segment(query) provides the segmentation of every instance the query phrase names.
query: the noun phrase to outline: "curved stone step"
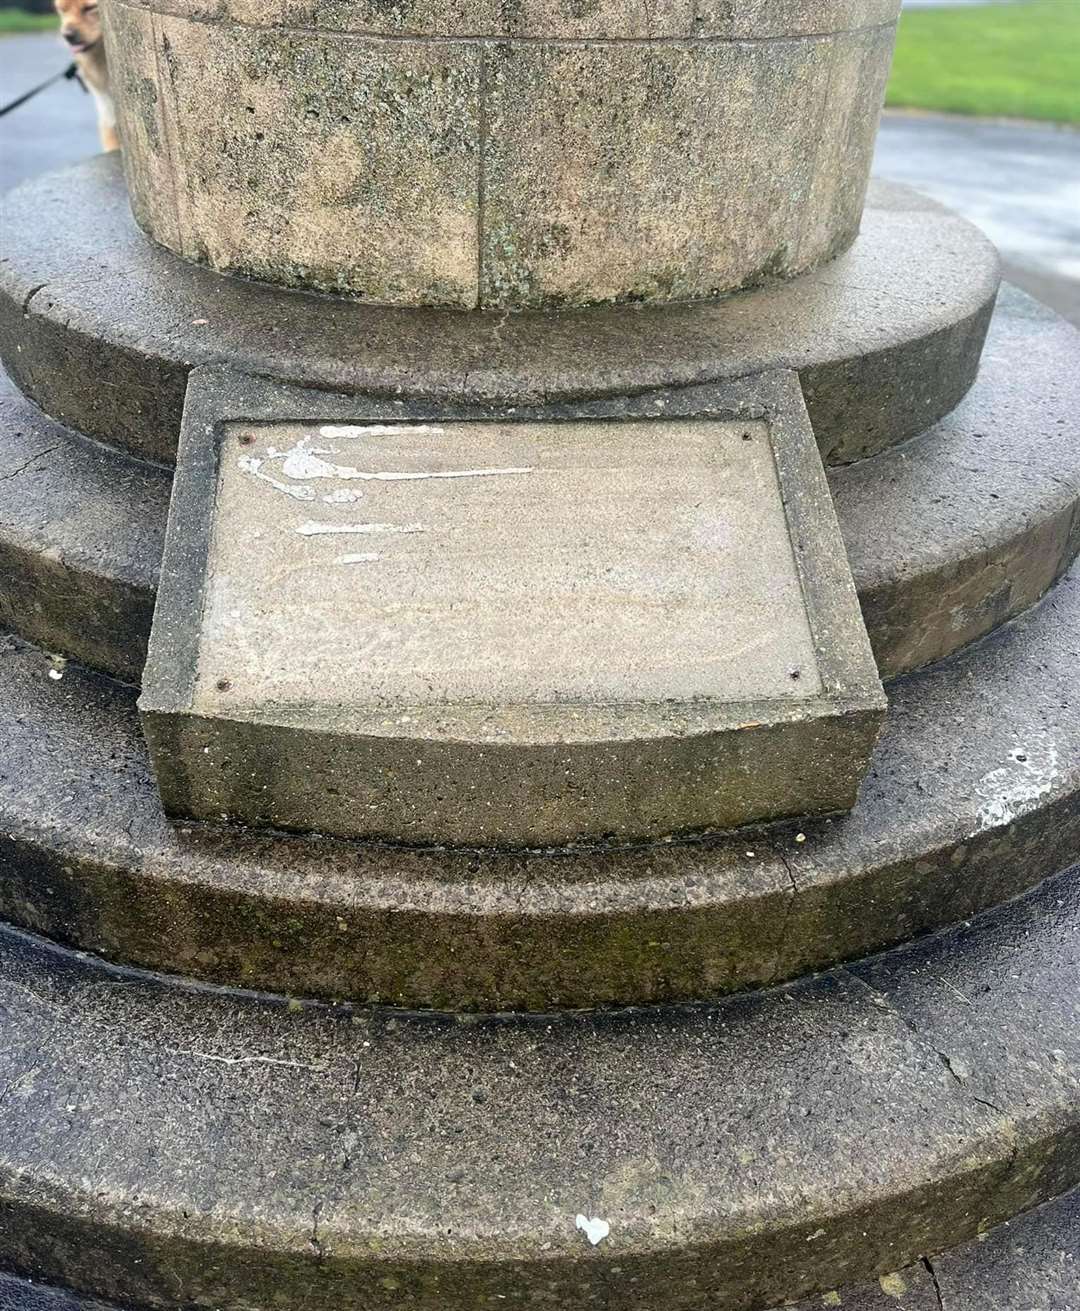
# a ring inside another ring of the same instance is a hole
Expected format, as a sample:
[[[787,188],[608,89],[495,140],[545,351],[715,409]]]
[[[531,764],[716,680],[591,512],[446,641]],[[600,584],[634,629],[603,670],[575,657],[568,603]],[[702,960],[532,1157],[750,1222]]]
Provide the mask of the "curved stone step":
[[[974,379],[999,280],[999,258],[987,239],[964,220],[904,187],[874,184],[859,237],[850,251],[805,277],[723,299],[671,307],[617,306],[541,315],[381,308],[224,277],[187,263],[147,241],[133,223],[117,157],[104,156],[25,184],[4,198],[0,213],[8,257],[0,266],[0,353],[17,384],[49,413],[77,430],[154,459],[173,460],[187,373],[192,364],[214,363],[304,386],[385,396],[409,395],[439,403],[523,404],[585,396],[607,396],[714,381],[785,366],[799,370],[819,444],[831,464],[857,459],[921,432],[958,403]]]
[[[13,642],[0,660],[0,719],[11,726],[0,743],[0,916],[117,961],[282,992],[460,1009],[523,1009],[699,998],[802,974],[939,927],[1016,895],[1080,856],[1080,568],[1040,607],[948,663],[893,685],[889,718],[856,808],[843,818],[646,847],[513,853],[406,849],[229,829],[174,828],[164,820],[130,691],[71,665],[58,680],[44,655]]]
[[[5,930],[0,965],[5,1031],[0,1057],[0,1197],[7,1268],[122,1302],[221,1311],[427,1311],[471,1311],[489,1305],[616,1306],[642,1311],[751,1310],[896,1271],[1065,1191],[1080,1177],[1080,881],[1076,873],[957,931],[880,960],[711,1007],[478,1019],[282,1004],[114,970]],[[604,1222],[592,1247],[577,1217]]]
[[[166,470],[118,454],[61,427],[21,396],[0,370],[0,624],[51,650],[106,670],[128,681],[138,682],[144,662],[169,503],[170,479]]]
[[[1080,1192],[1074,1191],[1023,1214],[966,1243],[898,1270],[885,1272],[869,1282],[827,1290],[796,1306],[784,1302],[785,1311],[819,1311],[832,1306],[850,1311],[1004,1311],[1061,1311],[1080,1304]],[[0,1311],[124,1311],[114,1303],[107,1305],[38,1281],[0,1274]]]
[[[1080,333],[1013,287],[1004,288],[994,317],[979,377],[958,409],[917,440],[865,462],[832,470],[830,480],[876,658],[886,679],[945,656],[1033,604],[1080,551],[1080,373],[1075,369]],[[14,391],[0,373],[0,559],[0,612],[6,625],[31,640],[129,680],[137,680],[145,654],[169,493],[167,471],[74,438]],[[32,461],[33,481],[9,474]]]
[[[937,661],[1027,608],[1051,586],[1080,550],[1080,332],[1015,287],[1005,286],[999,299],[976,383],[957,409],[917,440],[860,463],[830,472],[830,483],[868,629],[883,678]]]

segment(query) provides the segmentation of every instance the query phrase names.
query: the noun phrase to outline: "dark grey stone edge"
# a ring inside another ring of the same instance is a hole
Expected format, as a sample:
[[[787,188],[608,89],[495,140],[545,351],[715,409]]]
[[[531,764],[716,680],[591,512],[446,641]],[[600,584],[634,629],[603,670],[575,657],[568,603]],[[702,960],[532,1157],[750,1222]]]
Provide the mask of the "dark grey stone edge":
[[[474,1020],[327,1007],[288,1007],[105,968],[9,930],[0,932],[0,994],[9,1015],[0,1067],[10,1097],[0,1137],[0,1259],[12,1270],[120,1301],[225,1311],[272,1305],[282,1311],[473,1311],[491,1301],[547,1297],[555,1306],[632,1305],[644,1311],[688,1311],[706,1304],[747,1311],[906,1268],[923,1254],[966,1241],[1076,1185],[1080,1172],[1080,932],[1076,871],[981,921],[889,957],[713,1007]],[[594,1249],[574,1227],[575,1211],[609,1220],[611,1236]]]
[[[107,1304],[64,1289],[55,1285],[0,1272],[0,1311],[136,1311],[131,1306],[123,1307],[111,1302]]]
[[[72,667],[55,683],[41,654],[14,643],[0,659],[0,717],[10,725],[0,750],[0,915],[62,941],[131,964],[280,992],[458,1009],[524,1009],[701,998],[789,978],[911,938],[1008,900],[1080,857],[1080,678],[1080,576],[1073,576],[1033,612],[947,664],[892,686],[890,715],[855,810],[841,818],[736,832],[701,842],[519,853],[411,849],[166,823],[130,692]]]
[[[778,368],[798,369],[817,438],[828,464],[860,459],[921,432],[959,403],[973,379],[999,284],[1000,264],[994,248],[969,224],[907,189],[877,183],[853,249],[811,275],[714,302],[654,309],[619,307],[547,315],[391,310],[229,278],[193,266],[153,245],[134,227],[117,160],[106,156],[27,184],[4,197],[2,220],[11,253],[0,269],[0,355],[16,383],[48,413],[86,434],[164,463],[174,459],[188,369],[201,363],[219,363],[300,386],[419,400],[436,406],[536,404],[691,386]],[[99,217],[91,232],[76,216],[86,211]],[[912,297],[912,280],[925,287],[926,297]]]
[[[88,441],[44,416],[0,373],[0,627],[22,634],[37,645],[137,684],[140,679],[154,607],[159,562],[170,495],[169,472]]]
[[[1070,1306],[1080,1306],[1080,1190],[1074,1190],[1003,1223],[974,1240],[939,1254],[923,1255],[918,1262],[897,1271],[886,1272],[871,1282],[831,1289],[795,1306],[788,1302],[772,1311],[822,1311],[831,1306],[853,1311],[983,1311],[1007,1311],[1063,1311]],[[0,1311],[137,1311],[131,1306],[108,1305],[55,1287],[0,1274]]]
[[[532,846],[610,838],[637,841],[794,815],[831,814],[853,805],[886,709],[829,491],[794,372],[771,373],[695,390],[693,403],[683,392],[678,408],[694,418],[766,422],[823,687],[793,704],[673,702],[611,708],[575,704],[570,742],[562,707],[529,707],[530,723],[504,742],[484,739],[485,708],[456,710],[450,735],[446,707],[433,717],[417,708],[407,732],[387,723],[380,711],[357,706],[344,731],[267,707],[259,713],[204,715],[194,701],[211,522],[224,431],[228,425],[302,419],[309,423],[386,419],[385,409],[330,393],[305,391],[213,367],[199,367],[190,377],[157,603],[139,707],[165,811],[182,819],[217,820],[225,815],[256,825],[400,842]],[[730,768],[742,779],[734,799],[722,787],[687,788],[676,796],[650,784],[672,775],[721,779]],[[313,804],[307,775],[325,769],[332,761],[333,794]],[[649,399],[627,398],[619,404],[619,422],[652,417]],[[383,794],[375,782],[350,792],[344,778],[377,779],[407,777],[409,786]],[[511,795],[498,788],[502,775],[522,780]],[[412,421],[427,416],[406,405],[393,416]]]

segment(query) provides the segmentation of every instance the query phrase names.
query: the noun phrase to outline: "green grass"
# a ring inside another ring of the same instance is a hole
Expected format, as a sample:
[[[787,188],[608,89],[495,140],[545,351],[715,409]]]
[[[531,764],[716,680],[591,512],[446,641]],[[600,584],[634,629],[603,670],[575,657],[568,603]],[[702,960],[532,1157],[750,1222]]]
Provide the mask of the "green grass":
[[[1022,3],[905,11],[901,20],[892,77],[886,98],[889,105],[974,115],[1012,117],[1080,123],[1080,0],[1026,0]]]
[[[47,30],[57,30],[59,21],[55,15],[45,14],[30,14],[20,9],[0,7],[0,36]]]

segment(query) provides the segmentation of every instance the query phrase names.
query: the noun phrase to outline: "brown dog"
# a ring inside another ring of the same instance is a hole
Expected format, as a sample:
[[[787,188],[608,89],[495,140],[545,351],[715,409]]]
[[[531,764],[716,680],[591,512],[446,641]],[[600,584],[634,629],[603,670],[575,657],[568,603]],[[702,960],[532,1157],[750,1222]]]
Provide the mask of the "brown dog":
[[[97,105],[99,133],[103,150],[110,151],[119,148],[114,104],[109,89],[109,81],[100,15],[97,0],[53,0],[61,21],[60,34],[72,52],[82,80],[94,96]]]

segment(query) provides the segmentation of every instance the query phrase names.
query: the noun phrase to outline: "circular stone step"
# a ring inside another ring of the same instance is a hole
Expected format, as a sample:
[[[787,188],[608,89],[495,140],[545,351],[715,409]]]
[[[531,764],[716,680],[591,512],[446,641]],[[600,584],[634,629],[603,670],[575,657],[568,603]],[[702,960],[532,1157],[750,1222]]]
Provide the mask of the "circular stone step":
[[[0,370],[0,624],[46,648],[137,683],[144,662],[168,511],[171,480],[168,472],[80,437],[47,418],[16,390]]]
[[[637,1311],[751,1310],[894,1271],[1066,1191],[1080,1176],[1080,877],[1072,875],[963,929],[895,955],[779,990],[694,1008],[473,1020],[285,1004],[111,970],[6,930],[0,939],[0,1000],[6,1015],[0,1062],[0,1203],[4,1217],[2,1258],[7,1267],[118,1301],[219,1311],[473,1311],[488,1304],[633,1307]]]
[[[1074,1190],[945,1252],[924,1257],[900,1270],[883,1272],[874,1280],[837,1289],[824,1289],[810,1300],[794,1305],[787,1301],[773,1311],[817,1311],[834,1306],[850,1311],[942,1311],[1028,1311],[1053,1311],[1080,1304],[1080,1263],[1075,1238],[1080,1229],[1080,1191]],[[0,1274],[0,1311],[126,1311],[114,1303],[104,1303],[31,1280]]]
[[[883,678],[937,661],[1024,610],[1047,590],[1080,550],[1080,332],[1013,286],[1005,286],[995,313],[976,383],[960,405],[920,439],[857,464],[831,471],[830,483],[868,629]]]
[[[70,666],[59,680],[42,654],[14,642],[0,660],[0,720],[11,726],[0,742],[0,916],[116,961],[280,992],[458,1009],[532,1009],[699,998],[792,977],[923,933],[1010,898],[1080,857],[1080,582],[1078,569],[1037,609],[946,664],[893,685],[889,718],[855,809],[845,818],[645,847],[508,853],[405,849],[239,830],[174,827],[164,819],[130,690]]]
[[[999,300],[976,383],[957,409],[919,439],[863,463],[830,470],[830,481],[875,657],[886,679],[946,656],[1032,605],[1080,552],[1080,377],[1075,367],[1080,333],[1015,288],[1005,287]],[[75,438],[20,396],[0,374],[0,559],[0,613],[5,624],[31,641],[137,682],[146,650],[169,496],[169,473]],[[560,407],[595,414],[600,406]],[[28,463],[34,477],[11,473]]]
[[[666,307],[615,305],[547,315],[381,308],[217,275],[175,257],[144,238],[133,222],[116,156],[105,156],[25,184],[5,197],[0,211],[7,257],[0,267],[0,354],[16,383],[48,413],[88,435],[157,460],[173,460],[188,372],[193,364],[213,363],[303,386],[392,397],[404,394],[446,405],[467,401],[513,405],[713,382],[783,366],[799,370],[819,445],[829,463],[850,462],[918,434],[955,406],[972,384],[998,285],[1000,264],[994,247],[969,223],[907,188],[878,183],[871,190],[860,237],[844,256],[799,279],[714,301]]]

